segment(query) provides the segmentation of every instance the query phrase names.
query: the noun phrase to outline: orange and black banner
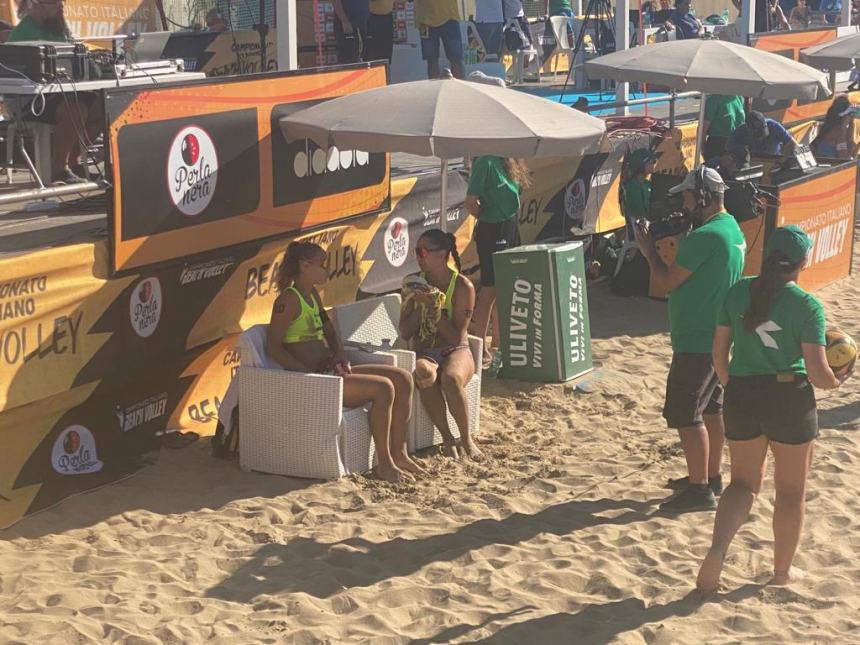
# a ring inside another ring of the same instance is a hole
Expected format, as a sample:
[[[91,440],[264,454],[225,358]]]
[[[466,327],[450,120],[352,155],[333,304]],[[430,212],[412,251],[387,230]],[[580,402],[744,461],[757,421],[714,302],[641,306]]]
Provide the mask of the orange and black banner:
[[[281,117],[325,99],[386,85],[386,69],[384,64],[315,72],[291,72],[219,81],[210,79],[186,86],[106,91],[105,96],[113,187],[111,205],[112,270],[125,271],[200,254],[251,241],[280,236],[389,207],[390,175],[387,155],[319,147],[306,140],[286,141],[278,124]]]
[[[837,38],[837,27],[826,27],[796,31],[784,31],[750,35],[750,47],[787,57],[800,62],[800,51],[806,48],[827,43]],[[825,113],[831,101],[787,99],[783,100],[755,99],[752,104],[752,109],[760,111],[767,116],[785,124],[820,117]]]

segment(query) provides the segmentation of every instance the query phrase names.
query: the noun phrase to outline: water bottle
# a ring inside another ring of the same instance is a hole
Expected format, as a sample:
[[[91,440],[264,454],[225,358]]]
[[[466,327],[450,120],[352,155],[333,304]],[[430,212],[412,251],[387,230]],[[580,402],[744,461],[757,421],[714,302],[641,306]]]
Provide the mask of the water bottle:
[[[494,354],[491,362],[487,370],[488,374],[491,378],[498,378],[501,369],[503,365],[503,358],[501,350],[497,350]]]
[[[729,23],[729,11],[727,8],[723,10],[722,15],[723,24],[728,25]]]
[[[383,338],[382,340],[381,338],[381,350],[383,351],[387,351],[391,349],[392,349],[392,345],[391,340],[387,338]]]

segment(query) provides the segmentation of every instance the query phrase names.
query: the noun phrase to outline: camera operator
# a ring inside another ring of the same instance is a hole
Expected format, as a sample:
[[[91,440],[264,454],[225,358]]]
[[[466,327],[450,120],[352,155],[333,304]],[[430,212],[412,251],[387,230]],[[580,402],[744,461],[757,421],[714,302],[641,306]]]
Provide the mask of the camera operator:
[[[644,223],[637,221],[636,238],[640,249],[650,266],[652,275],[669,293],[668,305],[673,356],[667,382],[663,415],[669,427],[678,430],[688,469],[688,477],[669,480],[669,487],[681,492],[660,506],[662,511],[674,513],[716,509],[715,495],[722,492],[720,469],[724,436],[722,413],[722,390],[712,363],[711,352],[718,313],[728,291],[741,278],[746,246],[743,235],[735,219],[724,208],[726,185],[716,170],[701,165],[687,174],[682,182],[670,190],[670,194],[681,194],[684,212],[693,220],[694,230],[680,243],[676,260],[668,267],[657,253],[653,239]]]

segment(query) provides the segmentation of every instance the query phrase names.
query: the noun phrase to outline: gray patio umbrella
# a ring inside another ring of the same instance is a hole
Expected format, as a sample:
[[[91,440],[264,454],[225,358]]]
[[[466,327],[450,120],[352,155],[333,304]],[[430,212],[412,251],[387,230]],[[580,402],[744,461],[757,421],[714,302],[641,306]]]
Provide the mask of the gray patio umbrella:
[[[287,140],[307,138],[321,146],[375,152],[402,152],[425,156],[435,156],[442,160],[442,198],[440,221],[444,228],[447,196],[447,164],[449,159],[467,156],[490,155],[520,158],[583,155],[600,151],[605,138],[606,127],[603,121],[560,104],[522,92],[491,85],[451,79],[441,79],[396,84],[332,99],[282,118],[279,123]]]
[[[702,122],[706,94],[738,95],[753,98],[783,99],[798,98],[812,99],[828,97],[830,93],[827,76],[821,72],[806,65],[778,55],[730,42],[708,39],[692,39],[646,45],[601,56],[585,63],[584,67],[588,78],[604,78],[622,82],[643,82],[659,84],[678,90],[702,92],[700,116]],[[698,163],[702,135],[700,131],[697,141],[696,159]]]
[[[801,51],[801,58],[810,65],[819,69],[835,70],[844,70],[853,68],[853,59],[860,58],[860,33],[854,33],[831,41],[824,44],[806,48]]]

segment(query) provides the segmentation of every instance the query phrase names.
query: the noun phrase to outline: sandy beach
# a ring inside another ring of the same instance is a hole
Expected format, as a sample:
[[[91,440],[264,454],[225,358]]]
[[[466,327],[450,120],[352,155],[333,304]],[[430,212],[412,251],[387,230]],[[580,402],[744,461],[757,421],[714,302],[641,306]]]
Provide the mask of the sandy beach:
[[[156,463],[123,482],[67,500],[0,533],[0,643],[194,643],[198,642],[383,643],[695,643],[764,642],[847,643],[860,641],[860,567],[855,556],[860,545],[860,439],[860,376],[838,390],[819,393],[822,431],[809,488],[807,525],[795,563],[808,577],[788,588],[767,587],[772,557],[772,481],[767,481],[749,522],[742,528],[728,556],[720,593],[704,601],[692,592],[695,573],[709,543],[714,514],[698,512],[673,519],[656,515],[657,505],[669,495],[664,481],[685,472],[676,434],[665,429],[660,413],[669,353],[665,303],[612,297],[605,283],[589,289],[596,372],[577,387],[485,380],[480,440],[487,457],[485,463],[451,462],[431,453],[420,457],[432,476],[398,488],[358,476],[327,484],[239,471],[238,465],[212,459],[206,440],[182,450],[161,450]],[[820,292],[830,321],[860,340],[860,280],[855,276]]]

